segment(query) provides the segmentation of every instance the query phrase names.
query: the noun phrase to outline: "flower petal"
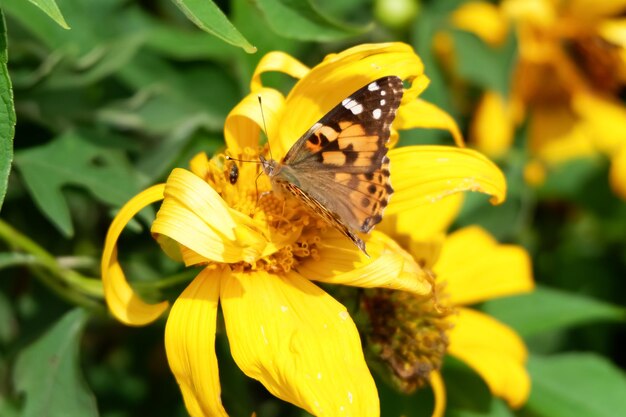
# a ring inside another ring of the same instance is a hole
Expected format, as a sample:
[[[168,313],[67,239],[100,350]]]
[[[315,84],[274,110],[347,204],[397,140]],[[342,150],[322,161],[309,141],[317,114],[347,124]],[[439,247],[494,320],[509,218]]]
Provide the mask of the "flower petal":
[[[409,129],[416,128],[443,129],[450,132],[458,146],[464,146],[463,137],[454,119],[446,112],[433,104],[418,98],[409,102],[403,103],[399,110],[393,125],[395,129]]]
[[[552,164],[556,164],[573,159],[593,155],[596,151],[592,139],[584,128],[584,124],[568,109],[560,107],[535,106],[532,113],[530,122],[529,145],[531,152],[545,161]]]
[[[613,190],[617,195],[626,200],[626,146],[623,146],[620,151],[615,153],[611,161],[610,176],[609,176],[611,185]]]
[[[504,201],[506,192],[506,182],[503,174],[497,166],[483,155],[475,150],[442,146],[408,146],[390,150],[389,157],[391,161],[392,183],[395,190],[389,206],[386,210],[386,214],[394,214],[411,208],[416,205],[434,202],[448,195],[463,191],[477,191],[492,195],[491,201],[494,205]]]
[[[588,21],[597,18],[608,16],[616,15],[626,10],[626,0],[597,1],[591,0],[571,0],[567,2],[567,13],[569,13],[584,21]]]
[[[310,69],[299,61],[288,54],[280,51],[271,51],[263,56],[257,65],[251,80],[250,87],[251,92],[255,93],[263,88],[261,77],[262,73],[276,71],[285,73],[297,79],[301,79],[308,73]]]
[[[252,232],[241,216],[235,219],[229,208],[216,191],[211,188],[206,182],[189,171],[182,169],[174,169],[168,178],[164,192],[165,198],[152,227],[152,232],[167,236],[209,261],[232,263],[244,260],[252,261],[258,258],[263,251],[266,242],[262,235]],[[246,239],[242,239],[243,234],[237,233],[238,229],[246,231]]]
[[[403,104],[412,101],[428,85],[428,80],[423,73],[423,64],[410,46],[402,43],[385,43],[381,44],[366,44],[348,49],[338,54],[328,55],[323,62],[316,66],[293,87],[286,100],[285,107],[289,109],[289,116],[282,119],[278,129],[278,138],[284,150],[289,149],[293,143],[326,113],[348,96],[370,82],[384,76],[394,75],[412,82],[411,87],[404,95]]]
[[[127,202],[120,210],[114,219],[107,233],[101,263],[101,270],[105,299],[111,312],[117,319],[126,324],[138,326],[147,324],[155,320],[167,309],[168,305],[166,301],[156,304],[147,304],[138,297],[128,283],[117,258],[117,241],[126,224],[142,209],[150,204],[163,199],[164,184],[159,184],[146,189]]]
[[[298,272],[307,279],[314,280],[326,283],[339,284],[369,288],[376,287],[408,291],[421,295],[427,294],[432,290],[426,274],[407,252],[402,249],[399,245],[386,235],[374,230],[368,237],[366,241],[367,250],[371,257],[365,255],[348,239],[340,233],[334,231],[326,234],[318,245],[318,252],[320,260],[310,260],[298,266]]]
[[[450,354],[460,359],[476,371],[485,381],[493,394],[504,399],[514,408],[520,407],[527,401],[530,391],[531,380],[525,366],[527,355],[526,347],[521,339],[513,330],[485,314],[467,309],[461,308],[456,319],[455,327],[449,332],[450,344],[448,350]]]
[[[601,150],[609,154],[620,148],[626,144],[626,108],[623,104],[613,100],[590,94],[576,94],[573,99],[573,105],[579,116],[584,122],[582,125],[587,135],[593,139],[596,146]]]
[[[180,387],[189,414],[196,417],[228,416],[220,400],[220,388],[217,358],[215,352],[215,343],[216,323],[220,283],[230,272],[228,268],[212,269],[204,268],[173,304],[165,330],[165,344],[169,365]]]
[[[501,157],[509,150],[513,142],[514,134],[514,121],[502,95],[494,91],[486,91],[482,97],[471,125],[471,139],[483,153],[492,157]]]
[[[411,242],[424,242],[429,240],[446,232],[451,225],[455,220],[461,208],[464,197],[460,192],[443,198],[435,202],[413,206],[401,211],[390,214],[386,212],[382,222],[377,226],[377,230],[384,232],[393,237],[402,247],[406,248],[410,247]]]
[[[471,1],[458,8],[452,15],[452,21],[453,25],[460,29],[473,33],[484,41],[494,46],[502,44],[507,34],[508,28],[508,22],[497,6],[493,4],[481,1]]]
[[[445,412],[446,406],[446,394],[445,385],[442,377],[440,371],[433,371],[430,376],[430,384],[434,394],[435,402],[434,411],[433,409],[432,417],[443,417]]]
[[[280,115],[284,107],[284,98],[282,94],[276,90],[268,88],[262,88],[248,95],[233,108],[226,119],[224,127],[225,143],[230,152],[237,154],[242,152],[243,149],[248,148],[257,149],[259,145],[259,135],[262,127],[264,129],[263,116],[265,119],[265,123],[272,140],[271,145],[274,146],[274,139],[273,135],[277,134],[278,127],[277,124],[280,119]],[[262,107],[263,114],[261,111],[261,103]],[[259,104],[259,98],[262,100]]]
[[[489,299],[531,291],[534,286],[532,275],[531,261],[527,252],[521,246],[500,244],[484,230],[477,226],[470,226],[459,230],[451,234],[445,241],[438,261],[434,268],[438,278],[446,282],[446,287],[452,302],[457,305],[463,305],[485,301]]]
[[[379,402],[376,387],[365,362],[358,332],[346,309],[329,295],[306,279],[293,272],[283,277],[270,274],[263,270],[252,273],[233,273],[222,285],[221,300],[227,332],[233,358],[245,374],[260,381],[273,394],[306,410],[316,416],[379,416]]]

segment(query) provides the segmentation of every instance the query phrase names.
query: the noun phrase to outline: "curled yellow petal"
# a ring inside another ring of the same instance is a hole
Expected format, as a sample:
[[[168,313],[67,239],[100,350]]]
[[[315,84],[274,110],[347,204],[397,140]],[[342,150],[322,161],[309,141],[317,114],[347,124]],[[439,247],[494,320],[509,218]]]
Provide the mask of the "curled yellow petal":
[[[478,148],[487,155],[495,158],[503,156],[510,148],[513,142],[514,134],[514,123],[510,109],[501,94],[494,91],[486,91],[479,104],[472,122],[471,127],[470,139],[475,143]]]
[[[626,200],[626,145],[617,152],[614,155],[611,162],[610,175],[609,174],[610,181],[612,188],[617,195],[622,198]]]
[[[487,384],[493,394],[506,400],[512,408],[520,408],[529,397],[531,383],[529,375],[525,367],[527,356],[527,350],[522,340],[513,330],[485,314],[470,310],[461,308],[456,319],[455,327],[449,332],[450,344],[448,350],[450,354],[462,360],[479,374]]]
[[[427,79],[424,75],[422,62],[409,45],[401,43],[382,43],[380,44],[367,44],[347,49],[341,53],[328,55],[320,64],[315,67],[293,87],[286,99],[285,106],[289,112],[289,117],[285,117],[278,128],[278,139],[286,151],[293,143],[326,113],[348,96],[370,82],[384,76],[394,75],[413,83],[410,91],[405,92],[405,97],[414,97],[427,86]]]
[[[392,183],[395,191],[385,214],[397,213],[411,208],[416,205],[434,202],[446,196],[463,191],[475,191],[485,193],[492,196],[491,201],[494,205],[504,201],[506,193],[506,183],[503,173],[494,163],[478,152],[470,149],[441,146],[409,146],[390,150],[389,157],[391,161]]]
[[[230,209],[217,192],[204,181],[189,171],[182,169],[174,169],[168,178],[164,193],[165,198],[162,205],[152,226],[152,232],[167,236],[209,261],[232,263],[245,260],[252,261],[260,256],[265,246],[265,242],[263,236],[253,233],[244,225],[241,217],[235,219]],[[237,233],[237,228],[246,228],[246,239],[242,239],[242,235]],[[248,218],[249,223],[253,221]]]
[[[398,111],[396,119],[394,122],[394,128],[399,129],[425,128],[434,129],[442,129],[450,132],[458,146],[464,146],[463,137],[454,119],[446,112],[433,104],[418,98],[409,102],[402,104]]]
[[[489,299],[531,291],[534,287],[531,262],[529,254],[521,246],[499,244],[491,235],[478,226],[470,226],[459,230],[449,235],[444,244],[438,261],[434,268],[438,278],[446,282],[446,288],[453,303],[459,305],[463,305],[485,301]]]
[[[261,77],[262,74],[266,72],[276,71],[285,73],[297,79],[301,79],[308,73],[310,69],[299,61],[290,55],[280,51],[272,51],[263,56],[257,65],[257,66],[251,80],[250,87],[251,92],[255,93],[263,88]]]
[[[506,18],[496,5],[487,2],[479,1],[471,1],[458,8],[452,15],[452,24],[458,28],[473,33],[485,42],[495,46],[499,45],[503,43],[507,34],[508,28],[508,22]]]
[[[435,406],[431,417],[443,417],[445,412],[446,406],[446,394],[445,385],[442,377],[440,372],[436,371],[431,373],[430,378],[430,384],[433,391],[434,396],[435,400]]]
[[[226,145],[230,152],[237,153],[241,153],[243,149],[248,148],[257,149],[259,145],[259,135],[262,128],[264,129],[263,116],[269,133],[272,147],[274,144],[274,137],[277,133],[279,120],[284,107],[284,98],[282,94],[276,90],[268,88],[263,88],[255,91],[247,96],[236,105],[227,116],[224,127],[224,132]],[[259,101],[260,96],[261,104]]]
[[[205,269],[196,277],[179,297],[172,307],[165,330],[165,345],[169,365],[180,387],[188,413],[195,417],[228,417],[222,405],[220,395],[221,390],[219,381],[218,366],[215,350],[215,340],[218,300],[221,282],[230,272],[226,266],[219,269]]]
[[[298,406],[317,416],[350,416],[379,417],[379,402],[376,387],[365,362],[358,332],[346,309],[329,295],[308,280],[293,272],[283,276],[276,276],[263,271],[252,273],[233,273],[221,286],[221,300],[226,328],[234,360],[246,375],[260,381],[274,395]]]
[[[163,183],[146,189],[134,197],[123,206],[113,221],[107,233],[101,264],[101,272],[106,302],[111,312],[117,319],[126,324],[138,326],[147,324],[157,319],[168,308],[168,303],[148,304],[141,300],[129,285],[117,257],[117,241],[127,223],[143,208],[163,198],[164,188]]]
[[[366,245],[370,258],[363,254],[353,243],[340,233],[334,231],[326,234],[318,245],[318,253],[323,262],[312,260],[305,262],[298,266],[298,272],[306,278],[326,283],[349,285],[367,288],[384,288],[408,291],[421,295],[428,294],[431,290],[431,285],[427,279],[426,274],[407,252],[402,249],[395,241],[384,234],[374,230],[366,239]]]

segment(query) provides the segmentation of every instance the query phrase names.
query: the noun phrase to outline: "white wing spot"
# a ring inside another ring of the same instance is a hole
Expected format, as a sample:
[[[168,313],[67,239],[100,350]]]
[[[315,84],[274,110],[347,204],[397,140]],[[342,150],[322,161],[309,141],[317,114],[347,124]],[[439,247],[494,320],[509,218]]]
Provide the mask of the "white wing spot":
[[[386,95],[386,91],[384,90],[383,90],[380,92],[381,96],[385,96]]]
[[[379,119],[381,117],[382,113],[381,109],[376,109],[374,110],[373,110],[372,114],[374,118],[375,119]]]
[[[354,115],[358,115],[358,114],[362,113],[363,109],[363,107],[361,104],[357,104],[357,105],[350,108],[350,110]]]
[[[371,91],[377,91],[379,88],[378,84],[375,82],[373,82],[368,85],[368,90]]]
[[[347,98],[342,101],[342,105],[347,108],[351,108],[347,106],[349,105],[348,104],[352,101],[350,98]]]
[[[386,104],[386,100],[382,99],[380,101],[380,105],[383,106]]]

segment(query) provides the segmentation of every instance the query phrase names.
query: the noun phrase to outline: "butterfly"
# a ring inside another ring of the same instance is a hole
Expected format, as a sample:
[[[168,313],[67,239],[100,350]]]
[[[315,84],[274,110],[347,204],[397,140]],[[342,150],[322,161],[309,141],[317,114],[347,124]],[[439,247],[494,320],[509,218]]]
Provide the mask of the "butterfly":
[[[302,135],[295,143],[280,162],[260,156],[262,168],[270,179],[274,189],[284,190],[298,199],[310,209],[347,237],[362,251],[367,255],[365,244],[357,232],[367,233],[382,220],[384,210],[393,191],[390,181],[389,159],[386,155],[391,123],[394,119],[403,94],[402,80],[396,76],[385,76],[365,85],[338,104]]]

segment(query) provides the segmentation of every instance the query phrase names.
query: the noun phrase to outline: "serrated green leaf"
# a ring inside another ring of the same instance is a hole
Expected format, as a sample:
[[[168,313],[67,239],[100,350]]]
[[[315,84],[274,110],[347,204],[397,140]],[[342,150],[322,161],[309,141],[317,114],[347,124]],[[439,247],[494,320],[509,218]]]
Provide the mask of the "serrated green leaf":
[[[38,7],[62,27],[65,29],[70,29],[57,5],[54,0],[28,0],[32,3]]]
[[[74,309],[61,318],[51,329],[35,342],[21,352],[16,362],[14,373],[14,382],[17,390],[25,394],[25,401],[21,417],[97,417],[98,413],[94,396],[84,382],[80,371],[79,348],[80,339],[88,317],[87,313],[81,309]]]
[[[69,132],[44,145],[24,150],[16,153],[15,164],[36,204],[45,216],[66,236],[73,236],[73,229],[69,209],[62,193],[62,188],[71,185],[78,186],[87,190],[97,199],[105,203],[118,206],[124,203],[138,191],[130,170],[124,163],[124,157],[119,153],[99,146],[82,137],[76,132]]]
[[[6,193],[13,155],[13,141],[15,130],[15,125],[16,119],[13,100],[13,91],[7,67],[8,58],[7,49],[7,35],[4,15],[0,9],[0,111],[0,210]]]
[[[626,409],[626,376],[610,362],[603,358],[594,354],[572,353],[551,356],[547,357],[531,356],[528,365],[532,381],[532,392],[526,407],[535,415],[549,417],[613,417],[622,415]]]
[[[307,41],[334,41],[361,34],[371,29],[374,25],[358,26],[350,25],[334,20],[317,9],[310,1],[304,0],[255,0],[256,4],[263,13],[269,25],[277,34],[289,38]]]
[[[492,300],[483,304],[483,311],[495,317],[514,328],[520,335],[527,337],[551,330],[555,330],[600,321],[626,321],[626,309],[584,296],[545,287],[538,287],[535,291],[529,294]]]
[[[241,34],[212,0],[173,0],[174,2],[189,19],[201,29],[221,39],[226,42],[239,47],[248,53],[252,53],[256,52],[256,47],[249,43],[249,41]]]

